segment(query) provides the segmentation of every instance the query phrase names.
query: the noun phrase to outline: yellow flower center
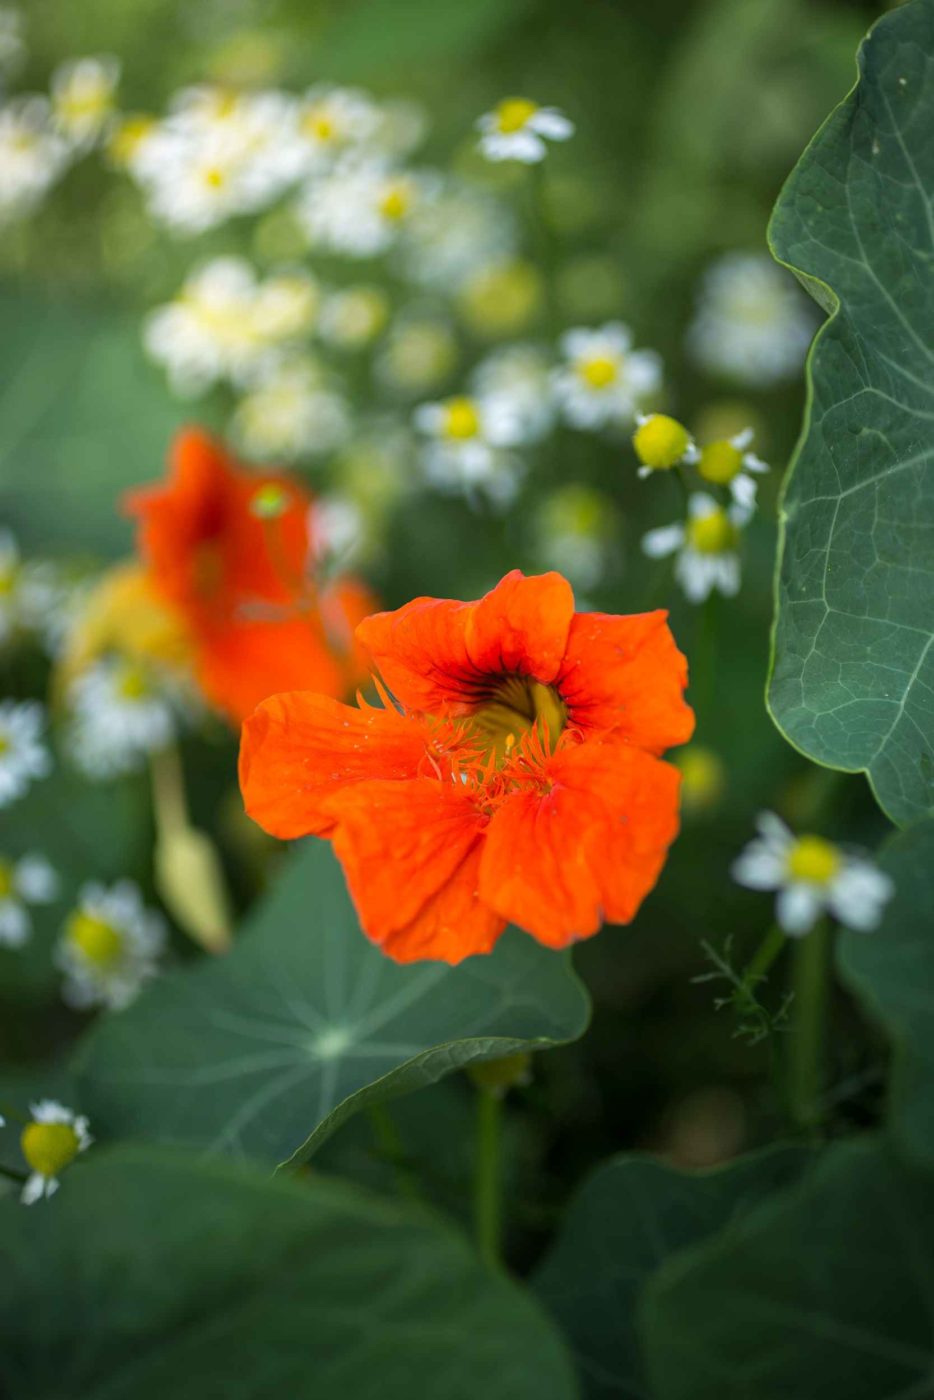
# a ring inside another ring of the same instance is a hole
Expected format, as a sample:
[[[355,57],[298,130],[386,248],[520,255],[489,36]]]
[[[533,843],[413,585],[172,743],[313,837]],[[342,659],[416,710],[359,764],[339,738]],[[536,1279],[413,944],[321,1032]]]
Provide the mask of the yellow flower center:
[[[14,890],[14,870],[12,864],[8,861],[0,858],[0,900],[5,900],[11,896]]]
[[[155,127],[155,122],[151,117],[140,115],[127,118],[118,127],[109,143],[109,155],[119,165],[124,165],[130,160],[141,143]]]
[[[86,912],[79,910],[70,916],[66,930],[66,938],[82,955],[85,959],[98,969],[109,969],[122,955],[124,941],[122,933],[104,920]]]
[[[598,390],[608,387],[616,381],[619,373],[619,366],[617,361],[607,356],[595,356],[581,361],[578,366],[578,373],[588,387],[592,389]]]
[[[722,485],[730,483],[741,469],[743,453],[727,439],[711,442],[702,448],[698,465],[699,474],[709,482]]]
[[[150,680],[144,668],[130,660],[122,666],[116,681],[116,691],[120,698],[129,701],[139,701],[150,695],[152,691]]]
[[[71,1124],[59,1122],[30,1122],[21,1134],[21,1149],[24,1157],[31,1170],[45,1177],[54,1177],[74,1160],[79,1151],[79,1137]]]
[[[410,186],[400,183],[387,187],[379,203],[379,212],[386,218],[392,221],[400,221],[407,215],[411,208],[412,202],[412,192]]]
[[[724,553],[735,547],[739,533],[724,510],[719,507],[707,514],[690,519],[687,524],[687,535],[689,543],[694,550],[702,554],[717,554]]]
[[[683,806],[690,811],[699,811],[713,806],[721,796],[725,783],[725,772],[723,763],[717,754],[703,746],[691,745],[676,755],[675,762],[682,775],[681,793]]]
[[[260,487],[254,494],[250,503],[251,514],[261,519],[274,519],[280,517],[287,510],[289,502],[286,491],[277,483],[271,482]]]
[[[1,733],[0,734],[0,757],[7,753],[12,747],[9,737]]]
[[[502,101],[496,109],[496,122],[499,132],[503,134],[513,134],[523,129],[539,109],[538,104],[527,99],[517,98],[510,98]]]
[[[210,167],[205,170],[203,175],[204,183],[211,188],[218,189],[222,188],[226,182],[227,177],[225,172],[220,167]]]
[[[822,885],[828,884],[835,876],[840,868],[841,856],[837,847],[823,838],[813,835],[805,835],[797,839],[789,852],[787,859],[787,874],[792,879]]]
[[[565,726],[567,718],[567,709],[557,692],[550,686],[526,677],[514,676],[505,679],[494,691],[487,702],[479,707],[471,718],[471,728],[483,744],[486,757],[494,756],[498,764],[508,756],[522,736],[537,725],[543,738],[548,738],[552,751]]]
[[[312,109],[303,116],[301,125],[304,132],[307,136],[324,143],[332,141],[337,133],[335,122],[326,112]]]
[[[450,399],[445,406],[443,428],[444,437],[455,440],[467,440],[477,436],[480,430],[480,418],[475,403],[466,396]]]
[[[17,572],[14,567],[10,567],[0,569],[0,596],[4,597],[8,597],[14,592],[16,583]]]
[[[690,443],[689,434],[682,424],[667,415],[654,414],[640,425],[633,437],[634,448],[641,463],[656,470],[669,469],[682,459]]]

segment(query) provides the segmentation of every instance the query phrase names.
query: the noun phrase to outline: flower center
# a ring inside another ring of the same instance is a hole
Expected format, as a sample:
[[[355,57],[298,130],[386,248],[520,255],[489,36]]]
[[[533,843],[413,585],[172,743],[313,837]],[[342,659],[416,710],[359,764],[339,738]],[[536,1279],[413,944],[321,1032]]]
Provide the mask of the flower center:
[[[467,440],[477,436],[480,429],[480,417],[474,402],[465,396],[449,400],[446,404],[442,431],[445,437],[455,440]]]
[[[609,356],[595,356],[581,361],[578,367],[578,373],[588,387],[597,390],[605,388],[614,383],[618,377],[619,369],[618,363]]]
[[[496,110],[496,121],[499,132],[503,134],[513,134],[523,129],[539,109],[537,104],[527,99],[517,98],[511,98],[501,101]]]
[[[643,464],[657,470],[669,469],[681,459],[688,448],[690,440],[688,432],[677,420],[662,414],[654,414],[640,425],[632,439],[637,455]]]
[[[203,174],[204,183],[209,187],[215,189],[220,189],[225,185],[227,177],[224,171],[220,167],[208,167]]]
[[[386,188],[379,203],[379,212],[386,218],[392,221],[398,221],[404,218],[411,208],[412,196],[410,188],[406,185],[399,183]]]
[[[67,940],[97,969],[109,969],[121,956],[124,941],[122,933],[104,920],[83,911],[77,911],[69,919],[66,932]]]
[[[735,546],[737,539],[737,530],[724,510],[718,508],[704,515],[696,517],[688,521],[687,532],[689,543],[696,552],[703,554],[718,554],[726,552]]]
[[[787,855],[787,873],[791,879],[822,885],[828,885],[838,872],[841,862],[840,852],[833,844],[823,838],[812,835],[804,835],[795,842]]]
[[[272,482],[260,487],[254,494],[250,502],[250,510],[253,515],[261,519],[275,519],[282,515],[288,509],[289,501],[286,491],[276,483]]]
[[[305,114],[302,120],[302,128],[307,136],[324,143],[332,141],[336,135],[336,126],[334,120],[325,112],[313,110]]]
[[[24,1157],[31,1170],[45,1177],[53,1177],[72,1162],[78,1154],[80,1144],[78,1136],[71,1124],[59,1123],[32,1122],[27,1125],[21,1136],[21,1149]]]
[[[142,700],[151,694],[151,685],[144,668],[132,662],[127,662],[122,666],[116,681],[116,692],[120,698],[131,702]]]
[[[728,440],[720,440],[710,443],[702,448],[698,465],[699,474],[709,482],[717,484],[729,484],[742,468],[742,452]]]
[[[8,567],[6,568],[0,568],[0,597],[8,597],[15,591],[17,572],[14,567]]]
[[[10,751],[12,747],[12,743],[8,736],[0,732],[0,758]]]
[[[0,858],[0,902],[7,899],[14,893],[14,872],[12,864],[10,862]]]
[[[493,757],[498,765],[507,758],[524,735],[537,727],[543,740],[547,740],[549,749],[553,749],[566,724],[567,710],[559,695],[552,687],[527,677],[511,676],[503,680],[493,691],[489,698],[471,715],[470,728],[480,741],[486,758]]]

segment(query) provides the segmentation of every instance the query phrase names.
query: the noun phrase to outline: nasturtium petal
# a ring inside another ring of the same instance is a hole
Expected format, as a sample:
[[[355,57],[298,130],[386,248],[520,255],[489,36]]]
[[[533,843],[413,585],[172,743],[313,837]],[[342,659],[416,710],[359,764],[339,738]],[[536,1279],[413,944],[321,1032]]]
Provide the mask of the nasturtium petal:
[[[455,968],[439,962],[399,967],[361,934],[340,867],[327,844],[313,839],[291,854],[283,873],[225,956],[171,973],[148,987],[129,1009],[101,1020],[87,1035],[75,1062],[83,1104],[99,1140],[127,1137],[189,1145],[209,1153],[254,1158],[273,1164],[305,1157],[356,1109],[427,1085],[473,1061],[552,1046],[579,1037],[586,1027],[590,1005],[565,956],[539,947],[530,937],[508,929],[490,955],[470,958]]]
[[[900,825],[934,809],[934,216],[934,3],[912,0],[877,23],[861,49],[859,82],[850,97],[834,112],[799,162],[776,206],[769,234],[777,257],[794,269],[831,316],[810,354],[807,417],[783,498],[781,556],[769,702],[773,716],[788,739],[810,757],[832,768],[866,772],[883,809]]]

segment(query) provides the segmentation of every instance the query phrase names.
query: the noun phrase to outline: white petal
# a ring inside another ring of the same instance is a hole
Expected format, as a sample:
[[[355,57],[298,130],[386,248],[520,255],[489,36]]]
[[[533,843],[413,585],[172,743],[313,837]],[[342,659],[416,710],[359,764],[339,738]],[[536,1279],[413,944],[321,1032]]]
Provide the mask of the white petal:
[[[740,432],[734,435],[730,440],[731,445],[741,451],[745,450],[753,440],[754,435],[754,431],[751,427],[747,427]]]
[[[693,492],[689,500],[689,513],[692,518],[700,518],[714,513],[718,508],[718,503],[712,496],[705,492]]]
[[[46,903],[55,899],[58,889],[58,876],[48,861],[42,856],[29,854],[18,861],[15,872],[15,880],[17,891],[26,901],[36,903]]]
[[[716,560],[711,556],[702,555],[690,549],[684,549],[680,555],[675,566],[675,576],[689,601],[699,603],[706,599],[715,585],[717,578]]]
[[[45,1186],[46,1178],[38,1173],[32,1173],[28,1178],[22,1189],[20,1200],[23,1204],[30,1205],[41,1199],[45,1193]]]
[[[642,551],[650,558],[659,558],[669,556],[680,548],[684,540],[685,534],[683,526],[678,523],[651,530],[644,535],[641,542]]]
[[[767,810],[759,813],[756,819],[756,827],[762,838],[773,847],[776,851],[784,856],[794,840],[792,832],[777,814]]]
[[[841,922],[858,931],[868,931],[878,925],[885,905],[894,893],[894,885],[890,878],[866,861],[854,860],[847,863],[832,884],[830,892],[830,902],[834,912]]]
[[[757,473],[766,473],[770,470],[769,465],[753,453],[746,453],[742,460],[742,465],[745,470]]]
[[[552,140],[566,140],[574,134],[575,129],[574,125],[564,114],[553,108],[541,108],[533,115],[528,124],[531,129]]]
[[[731,874],[736,881],[748,888],[756,890],[775,890],[781,885],[784,875],[784,860],[760,842],[753,842],[744,850],[731,867]]]
[[[813,886],[801,883],[796,883],[788,886],[779,893],[776,906],[777,920],[786,933],[792,936],[801,936],[810,931],[822,911],[823,904],[819,893]]]
[[[741,473],[734,477],[730,484],[730,489],[733,501],[742,507],[750,509],[755,506],[757,487],[755,481]]]
[[[15,948],[21,947],[29,938],[31,931],[31,925],[28,913],[24,907],[13,899],[5,899],[0,904],[0,946]]]

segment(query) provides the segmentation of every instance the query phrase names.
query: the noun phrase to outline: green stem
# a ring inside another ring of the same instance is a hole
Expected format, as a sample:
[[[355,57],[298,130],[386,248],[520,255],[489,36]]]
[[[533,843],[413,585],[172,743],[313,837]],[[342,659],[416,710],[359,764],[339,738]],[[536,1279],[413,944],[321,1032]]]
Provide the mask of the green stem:
[[[385,1104],[375,1103],[368,1106],[367,1113],[379,1154],[392,1166],[400,1193],[411,1198],[418,1198],[418,1191],[412,1173],[406,1165],[406,1155],[403,1142],[395,1122]]]
[[[476,1153],[474,1192],[474,1220],[477,1245],[482,1258],[491,1268],[498,1264],[500,1256],[501,1214],[501,1181],[500,1138],[502,1111],[502,1099],[500,1095],[483,1088],[477,1088]]]
[[[699,610],[693,663],[692,688],[694,707],[700,723],[707,720],[714,693],[714,683],[717,659],[717,633],[719,613],[719,596],[715,589],[707,597]]]
[[[822,920],[796,943],[792,974],[794,1022],[793,1032],[789,1039],[787,1074],[789,1108],[793,1122],[800,1129],[812,1134],[819,1130],[821,1119],[821,1093],[824,1077],[823,1055],[825,1025],[829,992],[829,970],[830,934],[826,921]]]
[[[532,163],[528,168],[528,182],[531,194],[532,241],[538,255],[544,293],[544,307],[548,335],[553,338],[557,336],[561,321],[555,279],[558,262],[547,200],[545,162]]]
[[[0,1165],[0,1177],[4,1178],[21,1185],[25,1183],[28,1178],[28,1174]]]
[[[765,975],[783,949],[787,941],[787,936],[776,922],[768,932],[753,957],[747,965],[743,973],[743,980],[753,988]]]

